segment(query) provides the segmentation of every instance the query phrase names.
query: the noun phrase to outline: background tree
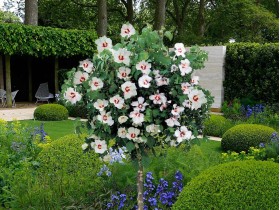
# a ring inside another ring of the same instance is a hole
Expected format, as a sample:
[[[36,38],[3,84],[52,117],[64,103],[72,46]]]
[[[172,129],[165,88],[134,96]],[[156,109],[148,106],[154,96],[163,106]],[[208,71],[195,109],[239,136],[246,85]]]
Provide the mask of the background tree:
[[[166,5],[166,0],[158,0],[156,1],[155,14],[154,29],[157,30],[159,30],[164,26],[165,22]]]
[[[38,4],[37,0],[25,0],[25,14],[24,23],[28,25],[38,25]]]

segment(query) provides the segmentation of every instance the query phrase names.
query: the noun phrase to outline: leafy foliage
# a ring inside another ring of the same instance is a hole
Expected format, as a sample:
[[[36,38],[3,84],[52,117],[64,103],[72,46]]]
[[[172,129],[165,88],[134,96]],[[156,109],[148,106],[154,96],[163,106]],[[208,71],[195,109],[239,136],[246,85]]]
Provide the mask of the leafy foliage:
[[[214,115],[212,114],[209,119],[205,120],[204,125],[203,134],[209,136],[211,136],[222,137],[222,136],[226,131],[232,127],[233,127],[233,123],[232,123],[224,117],[219,115]]]
[[[278,175],[279,169],[279,164],[268,161],[258,161],[252,160],[250,161],[238,161],[215,166],[203,172],[198,176],[193,179],[190,183],[185,186],[176,203],[172,208],[174,210],[189,209],[193,210],[200,209],[225,209],[223,208],[230,209],[278,209],[279,201],[279,193],[278,189],[279,183]]]
[[[47,121],[55,121],[64,120],[68,119],[68,111],[64,106],[57,104],[43,104],[45,105],[41,105],[35,109],[34,113],[34,117],[36,120]]]
[[[75,55],[92,55],[95,51],[95,45],[94,41],[97,37],[95,32],[90,30],[86,31],[78,30],[66,30],[54,28],[46,27],[30,26],[18,24],[10,24],[0,23],[0,30],[1,31],[0,38],[0,51],[2,54],[9,55],[17,54],[22,55],[29,55],[37,57],[44,56],[50,56],[67,57]]]
[[[225,77],[224,86],[225,90],[224,94],[227,101],[231,101],[235,98],[243,98],[247,96],[251,96],[258,101],[263,101],[267,103],[274,104],[278,104],[279,100],[279,83],[277,78],[279,77],[279,69],[278,71],[279,63],[279,48],[278,44],[266,43],[268,44],[244,43],[237,43],[235,44],[230,44],[227,46],[225,70]]]
[[[250,147],[255,147],[259,146],[260,143],[265,143],[269,142],[271,136],[275,131],[275,130],[269,127],[261,125],[251,124],[241,124],[233,127],[227,131],[226,131],[222,137],[221,144],[223,150],[226,151],[230,150],[235,152],[248,151]]]

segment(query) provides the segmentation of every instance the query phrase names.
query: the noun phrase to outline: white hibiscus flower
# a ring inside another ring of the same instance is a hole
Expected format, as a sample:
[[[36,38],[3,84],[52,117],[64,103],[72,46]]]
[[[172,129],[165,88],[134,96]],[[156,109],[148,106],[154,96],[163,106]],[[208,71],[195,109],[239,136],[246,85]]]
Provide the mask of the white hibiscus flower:
[[[180,56],[185,57],[185,54],[186,50],[183,43],[176,43],[174,47],[175,52],[176,56]]]
[[[191,103],[191,107],[192,111],[193,109],[197,110],[197,109],[201,108],[201,105],[206,103],[207,101],[206,97],[205,96],[205,95],[202,90],[198,90],[194,89],[196,90],[191,91],[189,95],[188,96]]]
[[[143,74],[149,74],[151,70],[150,71],[151,67],[151,64],[147,62],[144,60],[140,61],[140,62],[136,64],[136,69],[142,71]]]
[[[122,28],[121,29],[121,34],[119,34],[123,37],[127,37],[128,38],[133,35],[135,34],[135,30],[133,26],[130,24],[123,24]]]
[[[157,92],[156,94],[149,96],[149,99],[153,101],[154,104],[165,104],[167,102],[167,98],[165,97],[164,93],[161,93]]]
[[[76,102],[81,100],[82,96],[76,91],[75,92],[74,88],[67,88],[67,89],[64,94],[64,98],[69,101],[72,103],[70,104],[75,104]]]
[[[138,79],[138,83],[139,87],[149,88],[151,84],[150,82],[152,81],[152,78],[149,76],[145,74]]]
[[[112,41],[111,39],[106,37],[107,36],[103,36],[101,37],[95,41],[95,42],[97,46],[98,53],[101,53],[104,49],[108,49],[108,50],[112,48]]]
[[[193,76],[191,79],[191,84],[194,85],[198,85],[199,81],[199,76]]]
[[[173,108],[171,112],[174,116],[178,116],[184,111],[184,107],[177,106],[177,104],[173,104]]]
[[[127,138],[131,140],[133,140],[137,139],[139,134],[140,134],[140,130],[136,128],[132,127],[130,127],[130,129],[129,127],[127,131],[126,138]]]
[[[190,84],[186,82],[187,83],[182,83],[181,86],[181,88],[183,92],[183,94],[189,94],[192,89]]]
[[[191,73],[192,69],[190,66],[190,61],[187,59],[181,60],[181,63],[179,64],[179,68],[181,73],[181,76],[185,76],[187,74]]]
[[[135,110],[129,113],[131,114],[129,116],[132,120],[135,125],[139,125],[140,124],[143,122],[144,122],[144,114],[140,113],[140,110]]]
[[[117,50],[112,50],[113,54],[114,60],[116,63],[123,63],[127,65],[129,65],[130,61],[129,55],[130,57],[131,53],[131,52],[126,50],[125,48],[121,48]]]
[[[152,124],[147,126],[146,125],[146,130],[149,134],[150,133],[154,135],[160,132],[160,126],[158,125]]]
[[[91,73],[94,68],[93,64],[89,59],[85,59],[87,60],[80,61],[80,63],[79,67],[82,67],[84,71],[88,72],[86,73]]]
[[[85,150],[87,149],[89,145],[87,143],[83,143],[85,144],[82,144],[82,149]]]
[[[103,154],[106,150],[107,152],[107,146],[106,141],[102,140],[97,140],[95,141],[95,145],[94,149],[96,153]]]
[[[183,126],[181,127],[175,131],[175,132],[174,136],[177,137],[177,142],[180,143],[184,140],[188,140],[191,139],[192,135],[192,132],[187,129],[187,127]]]
[[[89,82],[89,84],[91,88],[92,92],[93,91],[100,89],[104,86],[104,84],[102,80],[96,77],[93,77]]]
[[[118,122],[121,124],[125,123],[128,119],[128,117],[124,115],[123,115],[118,118]]]
[[[174,116],[170,117],[169,119],[165,120],[166,124],[170,127],[174,127],[176,124],[176,126],[180,126],[180,124],[178,120],[178,117]]]
[[[126,67],[120,67],[117,73],[118,78],[126,80],[130,79],[129,74],[131,73],[131,69]]]
[[[122,127],[121,126],[118,130],[118,137],[122,138],[126,138],[127,133],[126,128]]]
[[[105,111],[101,111],[100,114],[101,115],[97,115],[97,119],[102,122],[102,123],[107,124],[110,126],[111,126],[115,123],[114,122],[111,116],[111,113],[109,112],[106,113]]]
[[[88,73],[79,71],[77,71],[74,76],[73,84],[74,83],[76,85],[80,84],[88,79],[88,75],[89,77]]]
[[[189,100],[184,100],[184,103],[183,101],[182,105],[187,108],[191,108],[191,101]]]
[[[99,110],[99,111],[103,111],[106,106],[108,106],[108,101],[106,100],[97,99],[97,101],[93,104],[95,108]]]
[[[171,67],[171,72],[175,72],[179,69],[178,68],[174,63]]]
[[[131,103],[132,106],[134,106],[134,110],[137,110],[144,111],[146,106],[149,104],[145,102],[144,103],[144,98],[142,97],[138,97],[138,100]]]
[[[118,95],[116,95],[114,96],[109,99],[110,103],[114,104],[115,107],[119,109],[122,109],[124,105],[124,99]]]
[[[169,79],[165,77],[158,77],[155,79],[157,86],[159,86],[168,85],[169,83]]]
[[[127,99],[137,95],[136,87],[135,84],[129,81],[125,82],[125,83],[121,85],[121,88],[124,94],[124,98]]]

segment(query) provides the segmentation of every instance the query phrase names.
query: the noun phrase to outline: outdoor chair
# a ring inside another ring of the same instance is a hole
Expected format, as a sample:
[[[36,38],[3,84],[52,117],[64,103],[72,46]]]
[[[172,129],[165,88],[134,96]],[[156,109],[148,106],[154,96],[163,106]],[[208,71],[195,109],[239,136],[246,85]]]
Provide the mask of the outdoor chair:
[[[15,90],[17,91],[13,91],[11,94],[12,98],[12,107],[15,107],[15,105],[16,107],[15,98],[19,90]],[[3,106],[2,104],[3,108],[6,104],[6,95],[5,93],[4,97]]]
[[[6,92],[6,91],[2,89],[0,89],[0,97],[2,108],[4,105],[5,98]]]
[[[37,93],[36,91],[35,98],[37,99],[36,104],[40,101],[43,102],[45,101],[49,103],[49,99],[54,98],[54,95],[53,94],[49,92],[48,83],[41,83],[38,88]]]

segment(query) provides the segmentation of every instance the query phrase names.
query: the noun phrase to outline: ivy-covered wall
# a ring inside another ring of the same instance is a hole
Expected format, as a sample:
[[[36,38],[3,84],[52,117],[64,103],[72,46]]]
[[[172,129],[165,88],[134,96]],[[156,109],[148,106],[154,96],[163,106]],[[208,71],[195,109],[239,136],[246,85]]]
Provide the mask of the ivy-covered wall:
[[[96,46],[94,42],[97,38],[96,32],[87,30],[69,30],[46,27],[34,26],[28,26],[20,24],[10,24],[0,23],[0,54],[9,55],[28,55],[38,57],[52,56],[63,57],[68,57],[76,55],[93,55],[96,50]]]
[[[261,44],[255,43],[236,43],[227,45],[225,64],[224,99],[230,101],[235,98],[239,98],[252,97],[256,100],[262,101],[266,103],[279,103],[279,43],[273,43]]]

